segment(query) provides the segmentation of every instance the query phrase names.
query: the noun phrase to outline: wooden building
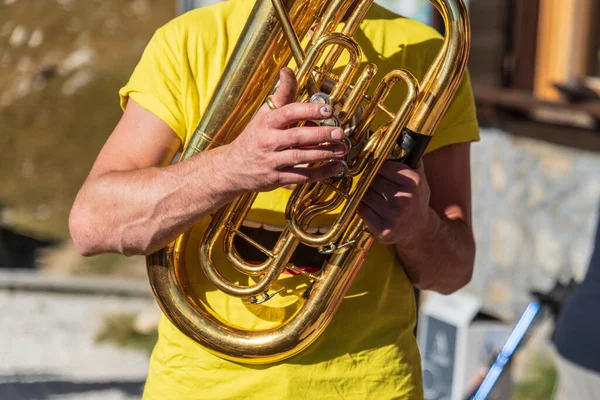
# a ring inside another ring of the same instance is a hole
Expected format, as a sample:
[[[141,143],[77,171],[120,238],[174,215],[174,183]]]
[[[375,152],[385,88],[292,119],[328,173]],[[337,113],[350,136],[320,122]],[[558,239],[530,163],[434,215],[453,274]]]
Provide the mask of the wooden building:
[[[600,0],[471,0],[470,7],[473,35],[470,69],[481,118],[492,121],[499,111],[504,115],[508,111],[542,122],[597,131],[600,118],[600,28],[597,23],[600,16]]]

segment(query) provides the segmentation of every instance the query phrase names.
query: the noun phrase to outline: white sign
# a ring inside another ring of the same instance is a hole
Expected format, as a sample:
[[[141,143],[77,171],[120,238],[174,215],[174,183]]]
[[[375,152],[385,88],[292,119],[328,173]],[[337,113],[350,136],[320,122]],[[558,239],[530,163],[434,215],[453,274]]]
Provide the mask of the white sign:
[[[510,333],[510,327],[500,321],[492,320],[478,320],[477,316],[480,312],[482,304],[479,299],[464,292],[458,292],[449,296],[444,296],[434,293],[430,293],[420,310],[418,339],[422,357],[423,379],[425,400],[463,400],[472,388],[469,386],[481,367],[487,366],[495,352],[499,350]],[[501,399],[507,399],[508,392],[500,386]]]

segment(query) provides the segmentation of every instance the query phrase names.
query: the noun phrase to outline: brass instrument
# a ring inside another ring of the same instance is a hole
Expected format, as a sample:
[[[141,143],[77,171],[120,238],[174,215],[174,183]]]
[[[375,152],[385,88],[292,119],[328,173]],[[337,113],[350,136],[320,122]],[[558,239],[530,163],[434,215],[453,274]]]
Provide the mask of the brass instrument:
[[[311,344],[329,324],[374,239],[355,211],[381,164],[391,156],[412,167],[416,166],[459,85],[468,58],[470,38],[468,15],[463,0],[431,0],[445,21],[445,38],[443,47],[420,84],[407,70],[396,70],[383,77],[372,96],[366,94],[378,70],[374,64],[366,65],[354,82],[361,60],[361,49],[351,37],[371,5],[371,0],[257,0],[245,27],[208,107],[194,134],[182,153],[181,160],[232,141],[242,132],[276,84],[279,71],[294,59],[297,65],[298,101],[307,101],[329,81],[333,86],[326,95],[331,103],[338,106],[338,119],[343,126],[360,111],[360,119],[348,135],[354,150],[346,160],[347,170],[344,176],[313,184],[299,185],[292,192],[286,211],[287,226],[272,249],[265,249],[240,232],[240,227],[253,203],[257,193],[244,194],[214,214],[198,250],[202,268],[208,280],[218,289],[229,295],[248,299],[255,304],[269,299],[275,293],[269,293],[270,287],[284,271],[291,270],[304,275],[310,282],[310,288],[300,300],[303,304],[293,316],[276,328],[265,330],[245,330],[227,324],[212,310],[189,294],[184,256],[190,232],[186,232],[171,244],[147,258],[149,278],[156,298],[164,313],[177,328],[215,355],[233,361],[252,364],[277,362],[297,354]],[[310,273],[297,268],[288,261],[300,242],[329,255],[320,273]],[[255,284],[242,286],[226,279],[220,271],[224,266],[215,266],[212,257],[215,244],[220,237],[223,241],[226,255],[232,267],[257,279]],[[253,243],[267,256],[267,260],[259,265],[247,263],[236,250],[232,239],[237,236]],[[341,210],[330,230],[323,234],[316,234],[308,229],[315,217],[331,211],[341,206]],[[389,111],[383,102],[398,81],[407,86],[407,95],[399,110]],[[332,68],[343,53],[350,59],[340,75],[335,75]],[[376,112],[388,116],[388,122],[369,133]],[[318,25],[304,50],[301,46],[302,40],[318,19]],[[341,32],[335,32],[343,17],[347,18]]]

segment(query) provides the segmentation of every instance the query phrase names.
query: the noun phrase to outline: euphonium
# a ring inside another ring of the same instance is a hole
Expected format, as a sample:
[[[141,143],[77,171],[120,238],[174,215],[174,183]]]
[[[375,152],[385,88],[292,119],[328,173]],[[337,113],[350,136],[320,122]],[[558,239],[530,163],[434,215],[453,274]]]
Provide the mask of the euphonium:
[[[470,37],[468,17],[463,0],[431,0],[445,21],[445,38],[443,46],[421,83],[405,70],[396,70],[384,76],[371,96],[366,94],[378,70],[374,64],[366,65],[355,80],[361,61],[360,47],[351,38],[373,0],[257,0],[252,12],[204,115],[181,155],[181,160],[231,141],[241,133],[275,86],[280,69],[288,65],[293,57],[297,65],[298,101],[308,101],[328,83],[327,95],[320,98],[337,106],[339,123],[345,128],[352,117],[361,116],[346,132],[352,147],[344,176],[316,183],[296,186],[286,208],[286,226],[273,249],[265,249],[241,233],[239,229],[254,201],[256,193],[244,194],[212,216],[198,251],[203,272],[213,285],[228,295],[246,298],[256,304],[273,297],[270,287],[286,269],[305,275],[310,284],[296,313],[277,328],[255,331],[228,325],[211,309],[189,294],[184,256],[188,243],[189,231],[147,259],[149,278],[156,298],[164,313],[177,328],[216,356],[243,363],[267,363],[279,361],[297,354],[311,344],[327,327],[374,239],[355,211],[383,161],[392,157],[412,167],[416,166],[459,84],[468,58]],[[317,248],[328,257],[320,273],[309,273],[288,262],[299,243]],[[222,240],[230,266],[256,279],[255,285],[243,286],[227,280],[213,262],[212,255],[217,240]],[[236,236],[254,243],[268,258],[259,266],[246,262],[236,250],[232,240]],[[308,227],[315,217],[335,209],[341,210],[330,230],[317,235]],[[407,94],[399,110],[388,110],[383,102],[398,81],[405,85]],[[350,60],[338,76],[332,70],[342,53]],[[371,125],[377,112],[386,115],[389,121],[374,129]],[[300,45],[315,22],[320,22],[304,48]]]

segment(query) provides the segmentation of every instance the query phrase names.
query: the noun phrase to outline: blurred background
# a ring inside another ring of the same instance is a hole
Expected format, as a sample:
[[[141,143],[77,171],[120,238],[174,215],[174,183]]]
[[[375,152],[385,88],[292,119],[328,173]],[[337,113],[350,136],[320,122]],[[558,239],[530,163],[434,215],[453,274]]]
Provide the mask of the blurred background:
[[[144,258],[109,255],[85,259],[76,253],[68,233],[67,218],[73,200],[100,149],[121,115],[116,92],[127,80],[155,29],[182,12],[212,3],[208,1],[121,0],[0,0],[0,399],[139,399],[159,315],[146,280]],[[600,30],[597,25],[600,9],[599,0],[469,0],[473,40],[469,67],[478,109],[482,140],[472,147],[474,219],[478,249],[474,279],[459,295],[470,300],[471,312],[455,326],[473,326],[479,315],[495,322],[496,344],[472,363],[471,369],[484,365],[495,352],[532,298],[532,291],[547,291],[559,284],[583,280],[593,248],[600,196]],[[557,374],[551,349],[553,319],[550,314],[529,331],[531,337],[514,358],[510,371],[510,388],[500,398],[551,399]],[[440,18],[427,0],[379,0],[380,4],[442,30]],[[467,354],[457,345],[454,362]],[[424,312],[434,315],[437,309],[433,301]]]

